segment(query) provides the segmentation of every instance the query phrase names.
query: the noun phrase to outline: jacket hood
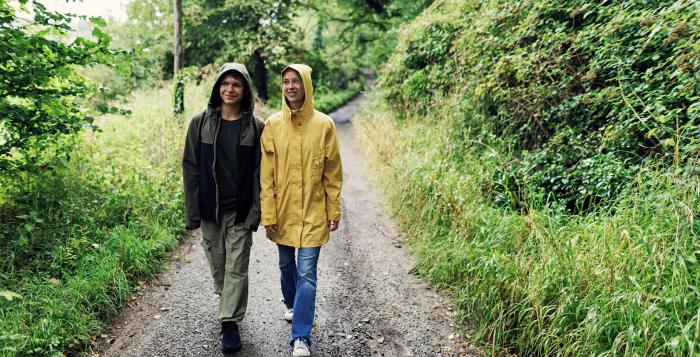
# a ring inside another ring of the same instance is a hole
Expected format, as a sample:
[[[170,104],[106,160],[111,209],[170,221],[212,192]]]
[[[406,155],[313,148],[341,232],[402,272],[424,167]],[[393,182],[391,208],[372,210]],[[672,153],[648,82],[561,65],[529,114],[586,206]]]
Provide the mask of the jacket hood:
[[[255,97],[253,93],[254,89],[249,73],[245,65],[237,63],[226,63],[221,66],[218,75],[212,89],[208,105],[211,110],[214,110],[218,109],[222,101],[219,91],[220,84],[225,74],[232,71],[237,72],[243,76],[247,84],[247,89],[242,104],[242,112],[252,114],[254,111]]]
[[[304,89],[305,99],[303,106],[297,110],[292,110],[288,104],[282,88],[282,108],[283,118],[286,120],[291,119],[291,114],[295,113],[306,119],[312,118],[314,111],[313,88],[311,76],[312,68],[303,64],[291,64],[283,69],[282,74],[288,69],[292,69],[299,73],[300,77],[301,77]]]

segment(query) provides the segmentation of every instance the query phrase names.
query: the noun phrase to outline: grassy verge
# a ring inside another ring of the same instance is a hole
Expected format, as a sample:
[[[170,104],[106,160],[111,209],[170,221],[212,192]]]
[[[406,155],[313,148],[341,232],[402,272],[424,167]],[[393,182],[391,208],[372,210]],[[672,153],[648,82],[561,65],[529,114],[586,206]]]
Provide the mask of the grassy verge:
[[[59,355],[79,349],[90,342],[91,337],[104,329],[104,318],[115,313],[132,293],[139,282],[152,277],[162,265],[167,252],[176,247],[183,232],[182,193],[180,166],[181,149],[186,121],[171,116],[169,88],[136,92],[130,97],[126,106],[134,112],[130,117],[110,116],[99,118],[100,132],[84,132],[77,140],[70,158],[60,158],[44,171],[23,177],[21,184],[5,194],[7,200],[0,211],[0,291],[4,296],[0,301],[0,356],[42,355]],[[207,89],[191,86],[186,95],[188,118],[206,102]]]
[[[521,355],[604,356],[624,355],[629,356],[655,355],[686,356],[700,353],[700,264],[700,240],[700,180],[697,175],[676,176],[669,170],[656,169],[652,166],[642,169],[624,191],[614,207],[584,215],[571,215],[537,202],[525,214],[493,205],[490,198],[495,172],[510,159],[502,147],[485,147],[474,139],[460,151],[453,149],[449,122],[459,116],[452,111],[459,99],[436,99],[429,120],[416,116],[399,118],[375,93],[355,123],[374,177],[389,201],[393,214],[410,237],[420,275],[453,296],[461,324],[476,343]]]
[[[325,90],[318,93],[315,98],[315,109],[325,113],[330,113],[340,107],[359,94],[363,90],[363,86],[361,82],[352,82],[346,89],[335,92]]]

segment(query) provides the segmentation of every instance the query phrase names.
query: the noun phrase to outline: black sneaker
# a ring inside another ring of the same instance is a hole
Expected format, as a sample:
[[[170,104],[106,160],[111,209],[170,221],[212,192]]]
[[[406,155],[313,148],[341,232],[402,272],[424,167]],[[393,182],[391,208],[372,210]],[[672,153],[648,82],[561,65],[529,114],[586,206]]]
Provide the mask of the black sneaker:
[[[227,353],[234,352],[240,350],[242,346],[239,330],[236,321],[226,321],[222,322],[221,333],[222,352]]]

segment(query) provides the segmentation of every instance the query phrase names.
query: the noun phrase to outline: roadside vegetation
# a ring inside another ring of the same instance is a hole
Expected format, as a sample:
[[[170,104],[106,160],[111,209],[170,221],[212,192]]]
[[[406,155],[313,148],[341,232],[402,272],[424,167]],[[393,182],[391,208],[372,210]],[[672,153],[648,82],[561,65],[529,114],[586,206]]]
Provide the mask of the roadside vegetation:
[[[238,0],[194,0],[183,3],[184,41],[183,71],[173,80],[172,0],[131,1],[127,23],[49,12],[38,0],[0,1],[0,210],[0,356],[59,355],[83,350],[142,283],[154,275],[183,236],[180,157],[186,122],[206,104],[213,75],[223,62],[244,62],[254,77],[263,118],[280,108],[279,71],[288,63],[302,62],[313,66],[317,109],[330,112],[364,89],[363,68],[379,69],[379,82],[356,125],[377,181],[389,200],[392,211],[409,236],[418,259],[415,272],[453,296],[461,324],[470,340],[495,352],[523,355],[680,356],[700,354],[700,242],[700,7],[694,0],[617,2],[577,0],[557,1],[454,0],[426,1],[391,0],[293,1],[270,3]],[[184,83],[185,114],[173,115],[172,90],[178,79]]]
[[[700,240],[700,80],[700,9],[694,1],[638,1],[632,2],[544,1],[438,1],[399,31],[397,47],[380,73],[380,83],[356,125],[379,186],[388,197],[393,213],[409,236],[418,259],[415,271],[452,295],[466,336],[489,350],[520,355],[607,356],[686,356],[700,354]]]
[[[339,31],[334,23],[318,24],[319,11],[303,8],[295,2],[272,9],[244,1],[220,2],[203,0],[189,2],[183,12],[188,39],[181,79],[185,85],[185,114],[173,115],[172,42],[172,1],[158,0],[135,1],[129,4],[129,22],[123,23],[53,12],[43,7],[40,1],[25,0],[12,3],[0,0],[0,133],[0,341],[0,356],[61,356],[83,350],[144,282],[153,277],[179,243],[184,233],[181,169],[181,147],[189,118],[205,108],[215,73],[221,64],[232,60],[246,63],[261,87],[256,90],[262,100],[257,107],[261,118],[279,110],[279,72],[284,64],[303,61],[315,67],[316,101],[318,110],[329,112],[356,95],[364,87],[360,61],[342,54],[353,47],[336,42],[324,45],[324,31]],[[235,32],[264,20],[268,27],[246,34]],[[337,55],[330,60],[325,51],[333,50]],[[237,17],[243,7],[248,16]],[[228,19],[227,28],[221,28],[223,19]],[[263,73],[270,80],[260,84]],[[206,36],[227,34],[217,39]]]

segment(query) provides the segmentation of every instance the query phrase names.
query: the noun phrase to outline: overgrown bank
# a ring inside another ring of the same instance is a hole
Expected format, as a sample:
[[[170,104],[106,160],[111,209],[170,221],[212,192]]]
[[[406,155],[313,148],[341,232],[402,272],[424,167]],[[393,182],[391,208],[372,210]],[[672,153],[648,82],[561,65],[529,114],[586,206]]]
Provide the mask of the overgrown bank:
[[[696,290],[699,285],[700,180],[698,174],[698,80],[698,11],[692,2],[637,2],[629,4],[570,2],[440,1],[399,32],[400,43],[380,77],[381,88],[356,124],[380,186],[388,197],[395,215],[411,237],[418,258],[417,272],[454,295],[465,328],[477,343],[525,355],[691,355],[700,353],[700,299]]]
[[[183,124],[172,117],[167,87],[131,94],[128,106],[133,112],[132,117],[106,116],[98,120],[99,132],[85,131],[78,137],[69,156],[55,159],[46,165],[44,172],[28,173],[17,187],[3,189],[6,200],[0,215],[0,243],[1,289],[14,295],[13,300],[0,299],[0,349],[3,355],[60,355],[87,345],[92,337],[104,328],[102,319],[114,313],[134,291],[139,282],[150,278],[161,265],[166,252],[175,248],[183,231],[180,163]],[[194,102],[206,93],[199,87],[188,93],[188,101]]]

